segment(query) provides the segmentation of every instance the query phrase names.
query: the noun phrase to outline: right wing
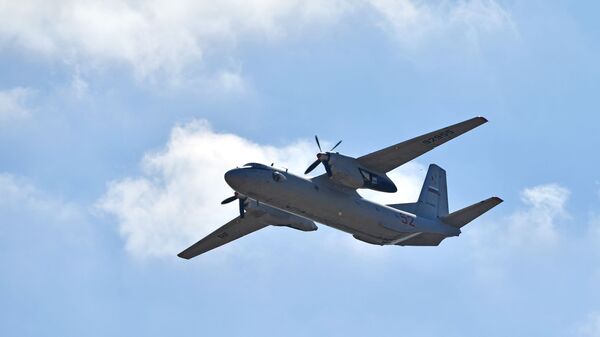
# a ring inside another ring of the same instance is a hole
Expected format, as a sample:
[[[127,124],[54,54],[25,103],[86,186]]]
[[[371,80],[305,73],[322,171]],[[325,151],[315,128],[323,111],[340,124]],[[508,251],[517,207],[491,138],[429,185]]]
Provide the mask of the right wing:
[[[178,254],[178,256],[185,259],[189,259],[225,244],[240,238],[246,235],[270,225],[262,223],[258,218],[247,213],[244,218],[237,217],[205,237],[185,250]]]
[[[474,128],[487,122],[484,117],[476,117],[432,132],[431,132],[363,156],[356,159],[360,164],[377,172],[386,173],[452,139],[457,137]]]

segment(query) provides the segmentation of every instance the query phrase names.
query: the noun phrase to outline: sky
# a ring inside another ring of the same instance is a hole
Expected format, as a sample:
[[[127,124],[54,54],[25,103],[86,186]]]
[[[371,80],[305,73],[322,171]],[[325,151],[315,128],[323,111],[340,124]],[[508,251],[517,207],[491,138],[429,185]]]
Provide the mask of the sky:
[[[600,188],[598,147],[600,55],[599,3],[592,1],[443,0],[226,1],[69,1],[0,0],[0,266],[0,336],[315,336],[360,336],[386,333],[405,336],[600,336]],[[318,150],[312,136],[329,145],[343,139],[339,152],[355,157],[480,114],[490,122],[422,156],[389,174],[400,189],[395,194],[361,191],[362,196],[385,204],[416,201],[428,164],[435,163],[447,170],[450,210],[456,210],[494,195],[506,201],[464,228],[460,237],[447,239],[438,247],[374,247],[321,224],[315,233],[272,226],[187,262],[175,254],[237,215],[235,207],[219,203],[233,193],[222,178],[225,170],[252,161],[271,163],[302,175]]]

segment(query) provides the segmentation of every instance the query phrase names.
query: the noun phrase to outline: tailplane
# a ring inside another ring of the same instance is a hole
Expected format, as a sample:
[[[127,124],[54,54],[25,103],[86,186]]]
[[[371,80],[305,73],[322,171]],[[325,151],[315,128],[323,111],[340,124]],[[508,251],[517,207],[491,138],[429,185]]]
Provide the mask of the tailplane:
[[[446,216],[441,217],[442,222],[457,228],[461,228],[462,227],[481,215],[488,211],[492,208],[504,201],[497,197],[492,197],[485,200],[449,214]]]

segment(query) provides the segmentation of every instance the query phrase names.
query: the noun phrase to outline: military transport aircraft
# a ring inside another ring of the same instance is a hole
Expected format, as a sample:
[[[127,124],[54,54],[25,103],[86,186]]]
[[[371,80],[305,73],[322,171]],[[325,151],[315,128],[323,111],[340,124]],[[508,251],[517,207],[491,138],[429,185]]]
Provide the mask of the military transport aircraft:
[[[330,151],[322,152],[318,137],[314,137],[320,150],[317,160],[309,166],[305,173],[309,173],[321,163],[327,172],[309,180],[277,168],[257,163],[250,163],[225,173],[225,181],[235,192],[233,196],[223,200],[222,204],[238,200],[239,213],[237,217],[180,253],[179,257],[189,259],[270,225],[290,227],[302,231],[317,231],[316,221],[351,234],[357,239],[374,245],[436,246],[446,238],[460,235],[462,227],[500,203],[502,199],[493,197],[449,214],[445,170],[434,164],[430,165],[417,203],[381,205],[362,198],[355,190],[363,188],[384,192],[396,192],[397,188],[386,173],[486,122],[484,117],[476,117],[457,124],[435,131],[357,158],[346,156],[333,151],[341,142],[337,143]]]

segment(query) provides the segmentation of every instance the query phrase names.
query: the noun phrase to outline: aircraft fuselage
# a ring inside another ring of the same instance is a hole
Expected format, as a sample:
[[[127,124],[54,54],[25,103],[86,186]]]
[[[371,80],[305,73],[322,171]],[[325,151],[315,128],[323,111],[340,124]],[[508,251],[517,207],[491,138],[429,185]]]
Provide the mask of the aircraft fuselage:
[[[285,171],[270,167],[243,167],[228,171],[225,175],[226,182],[236,191],[260,202],[276,208],[329,226],[349,233],[359,240],[374,244],[399,244],[405,239],[422,232],[433,233],[438,233],[445,236],[456,236],[460,234],[460,229],[445,224],[435,219],[429,219],[384,205],[378,204],[362,198],[354,190],[345,190],[334,186],[326,180],[308,180]]]

